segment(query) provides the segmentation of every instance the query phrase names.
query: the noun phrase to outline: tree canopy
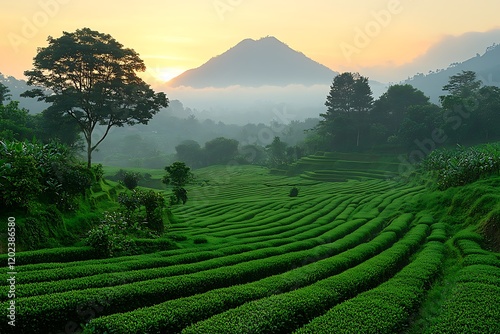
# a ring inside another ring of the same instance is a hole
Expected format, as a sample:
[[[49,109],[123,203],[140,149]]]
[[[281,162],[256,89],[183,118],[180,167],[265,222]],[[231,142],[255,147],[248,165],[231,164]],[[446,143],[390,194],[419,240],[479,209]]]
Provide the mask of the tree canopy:
[[[408,113],[408,108],[417,105],[424,106],[429,104],[429,98],[421,91],[408,84],[403,85],[393,85],[389,87],[387,91],[383,94],[374,102],[371,119],[375,122],[385,124],[387,127],[391,135],[395,135],[398,131]]]
[[[48,47],[39,48],[33,62],[33,69],[24,72],[28,79],[28,84],[44,88],[35,88],[24,93],[23,96],[37,98],[52,104],[48,109],[51,114],[68,115],[75,120],[83,133],[87,144],[87,161],[90,168],[92,153],[106,137],[113,126],[121,127],[125,125],[146,124],[162,107],[168,107],[168,99],[164,93],[156,93],[136,74],[146,69],[144,63],[134,50],[126,48],[109,35],[94,31],[88,28],[83,28],[70,33],[66,32],[59,38],[48,37]],[[95,136],[96,126],[103,126],[102,134]]]
[[[351,146],[350,142],[354,143],[357,148],[360,144],[360,133],[367,124],[368,120],[368,114],[371,108],[373,101],[372,92],[368,82],[368,78],[362,76],[357,73],[345,72],[335,77],[329,91],[325,104],[327,108],[327,112],[319,115],[323,118],[319,123],[318,128],[322,134],[331,139],[333,147],[338,147],[341,145]]]
[[[4,102],[10,98],[9,88],[0,82],[0,105],[4,103]]]

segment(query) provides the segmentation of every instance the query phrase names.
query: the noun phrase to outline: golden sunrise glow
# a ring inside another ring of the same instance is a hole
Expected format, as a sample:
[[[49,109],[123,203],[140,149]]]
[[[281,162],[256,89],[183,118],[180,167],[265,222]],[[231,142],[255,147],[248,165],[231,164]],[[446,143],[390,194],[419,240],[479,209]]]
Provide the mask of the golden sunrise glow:
[[[346,70],[393,64],[399,65],[407,63],[426,52],[431,46],[445,36],[457,36],[470,31],[483,32],[498,28],[498,14],[500,10],[500,2],[496,0],[459,0],[452,2],[389,0],[374,0],[367,3],[325,0],[309,1],[261,0],[243,1],[213,0],[196,0],[183,2],[171,0],[149,0],[139,4],[135,1],[127,0],[122,1],[24,0],[4,4],[0,16],[0,25],[3,37],[0,41],[0,73],[22,78],[24,70],[30,69],[37,47],[45,47],[47,36],[60,37],[63,31],[71,31],[86,27],[111,35],[126,47],[136,50],[144,60],[149,71],[147,75],[158,81],[167,81],[179,74],[184,70],[200,66],[212,57],[219,55],[245,38],[257,39],[269,35],[274,36],[294,49],[335,70]],[[361,32],[369,35],[369,42],[358,36]],[[351,54],[345,52],[344,45],[352,47]]]
[[[153,77],[156,81],[164,83],[170,80],[183,73],[183,72],[188,69],[176,68],[151,68],[153,69],[148,69],[146,72]]]

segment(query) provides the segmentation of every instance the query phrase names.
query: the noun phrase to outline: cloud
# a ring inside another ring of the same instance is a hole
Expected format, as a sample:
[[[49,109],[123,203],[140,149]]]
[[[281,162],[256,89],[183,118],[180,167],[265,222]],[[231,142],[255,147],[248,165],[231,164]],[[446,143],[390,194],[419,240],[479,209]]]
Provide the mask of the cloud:
[[[181,87],[171,88],[164,85],[153,87],[157,90],[166,92],[169,99],[181,101],[185,108],[193,109],[192,113],[199,119],[204,119],[208,118],[226,123],[242,124],[249,123],[268,123],[274,119],[284,123],[294,120],[303,120],[309,118],[318,118],[320,113],[325,112],[325,101],[330,89],[330,85],[317,85],[307,86],[294,84],[286,86],[264,86],[258,87],[232,86],[224,88],[217,88],[211,87],[203,88]],[[386,90],[385,84],[372,84],[372,89],[376,98]]]
[[[496,28],[485,32],[469,32],[458,36],[450,35],[443,36],[440,41],[436,43],[424,54],[416,58],[410,63],[399,66],[395,66],[389,63],[381,66],[367,67],[360,69],[361,73],[370,77],[376,80],[387,82],[399,82],[418,73],[426,73],[440,69],[445,69],[451,64],[455,62],[462,62],[473,57],[478,53],[483,54],[488,46],[490,46],[494,43],[500,43],[500,28]]]

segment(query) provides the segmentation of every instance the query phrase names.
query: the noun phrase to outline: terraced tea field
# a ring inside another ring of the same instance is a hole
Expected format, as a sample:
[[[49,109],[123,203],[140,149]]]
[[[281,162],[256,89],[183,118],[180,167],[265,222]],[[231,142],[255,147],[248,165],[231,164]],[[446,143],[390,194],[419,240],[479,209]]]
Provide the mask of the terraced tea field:
[[[119,258],[25,264],[17,267],[16,333],[74,333],[83,324],[87,333],[394,333],[415,331],[410,325],[420,318],[419,308],[428,301],[427,293],[439,279],[445,265],[450,242],[447,227],[427,212],[416,212],[415,207],[420,195],[427,191],[424,187],[377,179],[357,181],[323,183],[303,178],[271,175],[262,167],[214,167],[203,169],[197,174],[199,183],[190,187],[188,203],[173,210],[176,220],[167,233],[187,238],[179,243],[180,249]],[[500,333],[500,308],[488,305],[500,305],[500,260],[498,254],[483,250],[474,238],[453,239],[458,254],[459,275],[452,285],[442,311],[429,321],[428,333]],[[299,197],[288,197],[291,186],[299,187]],[[1,291],[1,309],[7,309],[6,293]],[[4,320],[0,325],[1,333],[8,332],[7,324]]]

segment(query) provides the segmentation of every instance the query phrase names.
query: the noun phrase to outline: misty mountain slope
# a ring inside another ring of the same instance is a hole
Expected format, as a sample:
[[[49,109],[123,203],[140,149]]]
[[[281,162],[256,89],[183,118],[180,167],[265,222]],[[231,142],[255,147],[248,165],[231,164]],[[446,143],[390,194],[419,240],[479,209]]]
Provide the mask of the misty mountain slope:
[[[445,96],[446,92],[442,91],[442,87],[448,83],[450,77],[463,71],[468,70],[476,72],[478,79],[482,80],[484,85],[496,86],[500,86],[500,44],[489,48],[482,56],[478,54],[477,56],[469,59],[461,63],[455,63],[451,65],[447,69],[437,72],[431,73],[426,75],[422,74],[417,74],[412,78],[403,82],[413,86],[423,91],[426,95],[430,97],[432,101],[438,103],[440,94]]]
[[[28,85],[26,81],[17,79],[11,76],[7,77],[0,73],[0,82],[9,88],[10,100],[19,101],[19,106],[28,110],[34,114],[39,113],[45,109],[50,105],[42,101],[37,101],[37,99],[31,98],[26,98],[20,97],[20,94],[24,93],[26,90],[33,89],[33,87]]]
[[[327,67],[314,61],[303,54],[292,49],[274,37],[267,37],[257,40],[245,39],[224,53],[211,59],[200,67],[189,70],[168,82],[170,87],[189,86],[194,88],[215,87],[226,87],[235,85],[257,87],[266,85],[279,86],[284,86],[292,84],[312,85],[317,84],[330,84],[334,76],[338,74]]]

